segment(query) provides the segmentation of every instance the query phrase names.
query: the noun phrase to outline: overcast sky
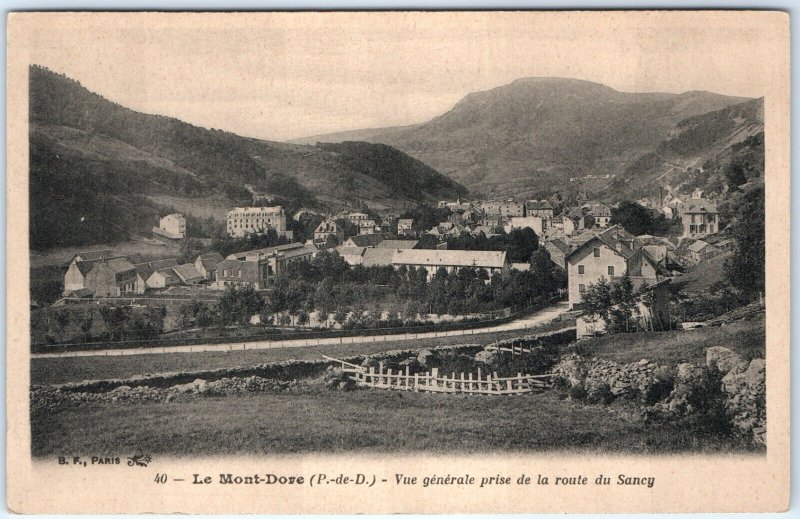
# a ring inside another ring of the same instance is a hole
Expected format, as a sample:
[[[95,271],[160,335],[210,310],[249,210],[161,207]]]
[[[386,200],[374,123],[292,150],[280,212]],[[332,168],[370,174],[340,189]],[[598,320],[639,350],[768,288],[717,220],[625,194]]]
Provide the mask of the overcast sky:
[[[560,13],[501,13],[247,14],[226,17],[141,14],[124,19],[119,15],[62,17],[62,21],[36,31],[28,45],[30,62],[40,64],[78,80],[86,87],[133,110],[172,116],[200,126],[218,128],[253,137],[282,140],[343,130],[419,123],[446,112],[467,93],[503,85],[521,77],[544,76],[568,77],[595,81],[625,92],[677,92],[707,90],[730,95],[757,97],[764,91],[762,82],[771,72],[755,58],[767,38],[754,36],[764,28],[741,24],[737,18],[723,16],[717,24],[682,14],[640,13],[634,20],[611,12],[601,19],[584,13],[568,17]]]

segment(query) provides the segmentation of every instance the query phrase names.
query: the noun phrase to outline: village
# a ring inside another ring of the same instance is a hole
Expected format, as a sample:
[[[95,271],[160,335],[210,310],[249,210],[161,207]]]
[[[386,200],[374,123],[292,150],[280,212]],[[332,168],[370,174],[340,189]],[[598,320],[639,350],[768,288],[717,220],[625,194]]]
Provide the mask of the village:
[[[563,286],[552,286],[547,296],[565,297],[578,325],[578,337],[593,336],[605,332],[605,324],[596,313],[583,312],[585,291],[601,282],[617,283],[627,278],[635,291],[648,293],[648,305],[638,304],[636,326],[646,329],[670,330],[681,323],[670,312],[670,280],[732,249],[732,241],[720,228],[720,215],[714,203],[697,190],[687,195],[670,194],[654,202],[643,198],[636,205],[653,220],[662,222],[661,236],[646,234],[634,235],[612,217],[617,208],[590,198],[584,190],[568,201],[557,193],[547,199],[519,201],[512,198],[484,201],[440,201],[436,207],[424,208],[424,215],[415,219],[408,215],[344,210],[328,215],[304,208],[289,216],[282,206],[235,207],[228,212],[224,228],[231,239],[243,241],[272,235],[274,245],[224,255],[213,249],[179,261],[177,257],[144,258],[142,254],[116,255],[112,249],[85,250],[72,256],[63,278],[63,292],[53,306],[71,310],[98,304],[168,307],[206,301],[213,305],[226,289],[250,287],[269,300],[278,280],[323,253],[336,255],[351,269],[389,268],[423,272],[429,285],[437,276],[454,275],[462,269],[481,273],[484,284],[510,276],[512,272],[530,272],[533,250],[545,251],[551,267],[564,274]],[[159,225],[152,228],[152,239],[176,243],[188,240],[185,215],[174,213],[160,217]],[[307,328],[343,327],[310,308],[311,316],[283,322],[277,315],[272,325],[289,324]],[[509,254],[507,237],[513,234],[531,242],[527,252]],[[286,219],[309,224],[306,242],[295,241]],[[260,324],[259,310],[254,308],[253,315],[240,316],[234,322]],[[465,319],[464,315],[447,315],[450,320]],[[83,333],[83,341],[94,342],[90,334]],[[425,223],[442,219],[429,228]],[[75,342],[75,338],[55,342]]]

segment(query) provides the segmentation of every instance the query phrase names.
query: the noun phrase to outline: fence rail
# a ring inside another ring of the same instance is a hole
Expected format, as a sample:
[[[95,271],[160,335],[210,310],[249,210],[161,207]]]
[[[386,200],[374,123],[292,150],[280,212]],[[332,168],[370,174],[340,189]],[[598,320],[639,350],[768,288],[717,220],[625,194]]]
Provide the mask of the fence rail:
[[[419,392],[456,393],[490,395],[517,395],[540,391],[551,387],[553,379],[556,375],[549,374],[539,375],[518,374],[512,377],[499,377],[496,372],[487,373],[485,378],[480,367],[477,374],[461,372],[457,375],[454,371],[448,376],[439,374],[438,367],[424,373],[410,373],[410,368],[406,365],[405,372],[399,371],[395,373],[392,369],[384,369],[383,363],[379,364],[378,368],[358,366],[332,357],[323,356],[326,360],[339,362],[342,369],[357,386],[379,389]]]

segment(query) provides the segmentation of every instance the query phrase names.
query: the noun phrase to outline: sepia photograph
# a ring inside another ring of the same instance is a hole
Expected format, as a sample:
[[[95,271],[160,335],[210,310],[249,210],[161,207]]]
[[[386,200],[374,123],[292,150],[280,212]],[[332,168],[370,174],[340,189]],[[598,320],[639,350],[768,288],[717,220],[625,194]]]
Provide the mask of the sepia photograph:
[[[767,413],[772,390],[783,396],[789,385],[766,384],[774,363],[767,339],[767,314],[788,312],[788,293],[769,292],[769,248],[788,262],[788,223],[768,231],[769,202],[788,203],[788,150],[774,163],[764,151],[788,144],[788,126],[765,124],[765,105],[788,110],[788,87],[763,55],[775,42],[743,13],[686,13],[671,24],[670,13],[574,13],[577,26],[563,13],[203,13],[35,13],[10,19],[9,45],[25,49],[15,62],[19,127],[20,187],[21,248],[8,251],[20,265],[21,341],[12,344],[21,374],[27,456],[33,464],[150,467],[165,459],[202,460],[218,457],[353,456],[658,456],[715,456],[765,464],[773,448],[767,432],[789,414]],[[610,486],[654,488],[656,477],[640,472],[608,474]],[[261,483],[262,474],[251,481],[214,472],[214,484]],[[428,482],[446,486],[445,471]],[[770,98],[772,79],[785,88]],[[778,437],[780,456],[789,437]]]

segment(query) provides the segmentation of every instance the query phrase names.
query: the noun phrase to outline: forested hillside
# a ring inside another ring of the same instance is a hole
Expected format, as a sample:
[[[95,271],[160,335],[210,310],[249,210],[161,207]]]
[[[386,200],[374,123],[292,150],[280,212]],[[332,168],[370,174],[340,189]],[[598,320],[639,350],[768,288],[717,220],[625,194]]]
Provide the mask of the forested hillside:
[[[76,81],[41,67],[30,67],[30,169],[31,245],[33,249],[120,241],[149,230],[159,212],[158,198],[166,195],[186,202],[185,206],[201,209],[213,198],[217,206],[249,203],[251,196],[245,184],[268,196],[299,206],[336,208],[362,202],[372,207],[401,207],[466,193],[464,188],[398,151],[369,144],[356,145],[337,152],[311,146],[292,145],[248,138],[219,130],[201,128],[172,118],[135,112],[87,90]],[[395,165],[387,171],[388,162]],[[417,189],[404,189],[409,184]]]

